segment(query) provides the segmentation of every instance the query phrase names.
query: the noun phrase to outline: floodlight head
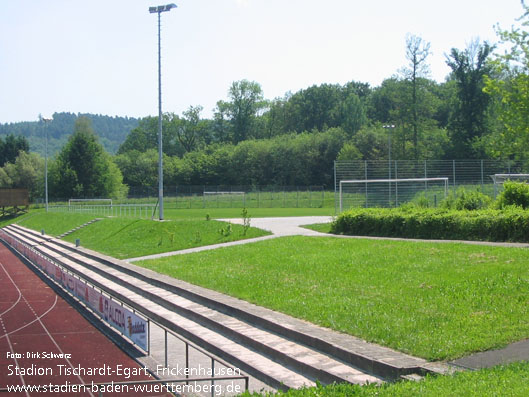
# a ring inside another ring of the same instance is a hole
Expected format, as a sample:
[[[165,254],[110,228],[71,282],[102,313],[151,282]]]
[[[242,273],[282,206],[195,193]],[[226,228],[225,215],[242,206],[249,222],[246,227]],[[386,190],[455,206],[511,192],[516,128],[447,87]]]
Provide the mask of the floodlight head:
[[[153,7],[149,7],[149,12],[152,13],[158,13],[170,11],[172,8],[176,8],[177,6],[176,4],[172,3],[171,4],[158,6]]]
[[[53,117],[46,116],[42,116],[42,114],[39,114],[39,121],[42,122],[46,123],[49,122],[53,121]]]

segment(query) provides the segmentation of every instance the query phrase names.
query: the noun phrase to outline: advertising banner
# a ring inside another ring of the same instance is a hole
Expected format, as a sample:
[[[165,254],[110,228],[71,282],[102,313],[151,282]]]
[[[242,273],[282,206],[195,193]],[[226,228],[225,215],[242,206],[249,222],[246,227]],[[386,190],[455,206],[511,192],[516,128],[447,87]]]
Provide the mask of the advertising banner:
[[[143,350],[147,350],[148,340],[148,322],[120,303],[101,293],[101,292],[80,279],[65,271],[53,261],[40,255],[32,248],[23,244],[0,229],[0,236],[9,244],[22,253],[33,263],[44,271],[52,278],[59,283],[71,294],[75,296],[82,301],[102,318],[106,322],[119,331]]]

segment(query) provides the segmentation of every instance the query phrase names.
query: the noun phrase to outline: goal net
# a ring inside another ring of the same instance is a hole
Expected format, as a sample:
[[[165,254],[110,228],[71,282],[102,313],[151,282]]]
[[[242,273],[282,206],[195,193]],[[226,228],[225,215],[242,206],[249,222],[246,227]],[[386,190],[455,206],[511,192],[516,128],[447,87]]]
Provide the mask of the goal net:
[[[494,198],[496,198],[497,194],[502,189],[504,182],[509,181],[521,182],[525,183],[529,183],[529,174],[495,174],[489,176],[493,179],[494,187]]]
[[[447,197],[448,191],[448,177],[439,177],[437,178],[418,178],[396,179],[383,179],[341,180],[339,183],[339,207],[340,213],[344,208],[357,207],[396,207],[406,202],[417,200],[426,200],[433,205],[436,205],[437,201]]]
[[[246,193],[243,191],[204,191],[203,193],[204,207],[244,207],[246,199]]]

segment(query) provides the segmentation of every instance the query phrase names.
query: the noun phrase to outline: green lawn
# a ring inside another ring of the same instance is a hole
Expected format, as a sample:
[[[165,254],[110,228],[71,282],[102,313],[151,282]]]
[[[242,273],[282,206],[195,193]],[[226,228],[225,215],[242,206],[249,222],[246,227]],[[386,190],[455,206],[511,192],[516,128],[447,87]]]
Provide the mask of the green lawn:
[[[472,371],[461,372],[451,376],[429,376],[419,382],[409,382],[387,383],[380,386],[376,385],[361,386],[346,384],[323,386],[293,390],[267,395],[298,397],[323,397],[344,396],[367,397],[430,397],[471,396],[479,397],[488,396],[527,396],[529,388],[529,363],[525,362],[471,372]],[[248,396],[251,394],[247,393],[242,396]],[[257,393],[254,395],[262,395]]]
[[[236,247],[231,247],[188,255],[141,262],[142,266],[319,324],[434,361],[460,357],[472,352],[486,350],[529,337],[529,252],[524,249],[493,247],[448,243],[443,244],[395,241],[377,241],[328,238],[297,237],[282,238]]]
[[[106,218],[100,221],[66,236],[65,240],[72,242],[79,238],[82,246],[93,249],[111,256],[122,259],[190,248],[194,247],[214,244],[249,238],[258,237],[269,233],[251,227],[244,235],[244,228],[239,225],[229,225],[223,222],[200,220],[156,221],[141,219],[119,218]],[[227,229],[231,227],[231,232]]]
[[[12,220],[22,226],[39,231],[44,230],[46,234],[54,236],[60,235],[97,217],[97,216],[89,214],[76,214],[44,212],[41,210],[39,211],[33,211],[18,219]]]
[[[330,234],[331,232],[331,223],[324,223],[320,224],[315,224],[302,226],[304,227],[308,229],[309,229],[323,233],[327,233]]]
[[[165,209],[164,214],[167,219],[204,219],[208,213],[212,219],[227,218],[241,218],[241,208],[208,208],[204,209]],[[248,211],[252,218],[269,217],[307,216],[330,215],[334,215],[334,208],[249,208]]]
[[[160,222],[156,220],[140,219],[127,217],[119,218],[105,218],[65,237],[66,241],[74,242],[79,238],[82,246],[122,259],[184,249],[262,236],[270,233],[254,228],[249,228],[245,233],[244,226],[233,224],[228,227],[228,223],[211,220],[207,221],[204,213],[192,212],[179,219]],[[34,211],[23,216],[6,220],[2,226],[14,222],[40,232],[43,228],[46,234],[57,236],[89,221],[96,218],[96,214],[62,213]],[[241,211],[229,213],[234,218],[241,218]]]

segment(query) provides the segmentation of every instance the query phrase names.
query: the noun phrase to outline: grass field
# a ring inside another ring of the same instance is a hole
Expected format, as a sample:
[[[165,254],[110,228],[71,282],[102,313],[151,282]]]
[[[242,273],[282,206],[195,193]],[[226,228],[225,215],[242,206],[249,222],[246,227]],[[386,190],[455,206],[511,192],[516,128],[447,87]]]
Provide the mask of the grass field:
[[[248,228],[245,235],[243,226],[237,225],[229,225],[223,222],[200,220],[184,220],[161,222],[142,219],[112,218],[101,220],[87,228],[81,229],[67,236],[65,240],[72,242],[79,238],[82,246],[93,249],[111,256],[122,259],[190,248],[262,236],[270,233],[254,228]]]
[[[95,218],[95,216],[88,214],[74,214],[76,215],[60,213],[46,213],[41,210],[30,213],[22,217],[12,220],[14,221],[22,226],[39,231],[44,230],[47,235],[57,236],[85,223]]]
[[[472,352],[492,349],[529,337],[529,253],[526,249],[397,241],[295,237],[285,237],[253,244],[137,263],[145,267],[325,326],[431,360],[446,360],[463,356]],[[241,218],[241,208],[208,208],[203,209],[166,209],[167,222],[122,218],[105,219],[68,236],[70,242],[80,237],[83,246],[120,258],[124,258],[209,244],[242,238],[240,226],[232,225],[230,236],[221,236],[220,230],[227,226],[205,218]],[[507,366],[449,376],[427,377],[424,381],[365,386],[339,385],[293,390],[286,394],[306,396],[440,396],[527,395],[529,380],[529,363],[518,363]],[[25,226],[54,235],[60,234],[95,217],[89,214],[62,214],[34,211],[20,217],[1,221],[0,226],[16,221]],[[250,208],[250,217],[334,215],[334,208]],[[329,232],[329,224],[311,225],[314,230]],[[250,229],[246,237],[253,237],[261,233]]]
[[[463,356],[472,352],[486,350],[529,337],[529,253],[524,249],[479,246],[460,244],[444,244],[389,241],[377,241],[324,238],[290,237],[265,241],[253,244],[143,262],[139,265],[276,310],[340,331],[431,360],[444,360]]]
[[[251,227],[245,231],[243,226],[211,220],[207,221],[203,213],[184,216],[180,219],[161,222],[154,220],[127,218],[105,218],[87,227],[81,229],[65,237],[67,241],[73,242],[77,239],[81,240],[81,245],[120,259],[178,250],[262,236],[269,233]],[[95,218],[92,214],[47,213],[40,211],[16,220],[21,225],[39,231],[44,229],[46,233],[55,236],[59,235],[87,222]],[[233,217],[241,217],[240,213],[232,212]]]
[[[363,397],[429,397],[468,396],[472,397],[495,396],[527,396],[529,380],[529,363],[525,362],[472,372],[461,372],[451,376],[429,376],[419,382],[402,382],[363,386],[344,384],[299,389],[286,392],[279,392],[272,395],[279,396],[304,397],[329,397],[340,396]],[[251,394],[247,393],[242,396],[248,396]],[[261,395],[257,393],[253,395]]]

